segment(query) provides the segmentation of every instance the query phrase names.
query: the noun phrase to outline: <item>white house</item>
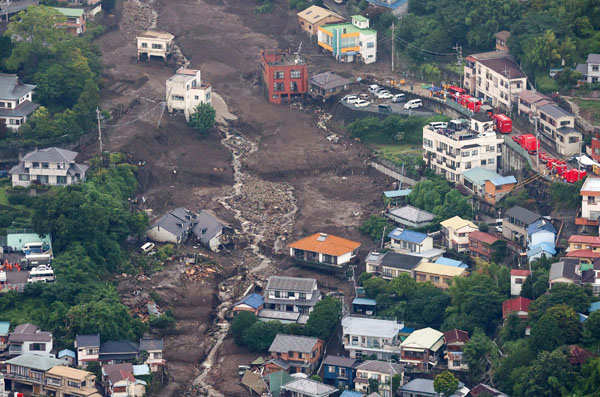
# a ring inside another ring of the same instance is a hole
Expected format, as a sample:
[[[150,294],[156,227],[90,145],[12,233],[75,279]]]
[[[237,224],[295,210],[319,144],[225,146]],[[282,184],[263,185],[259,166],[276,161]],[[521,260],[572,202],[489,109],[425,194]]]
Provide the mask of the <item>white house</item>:
[[[77,335],[74,342],[74,346],[76,351],[77,359],[77,366],[82,367],[86,366],[88,362],[93,362],[98,361],[99,357],[100,343],[100,334],[93,334],[91,335]]]
[[[355,390],[366,395],[369,391],[369,380],[372,379],[377,380],[378,384],[378,394],[382,397],[393,397],[395,394],[392,389],[392,378],[398,374],[400,377],[400,384],[403,384],[404,370],[402,365],[384,361],[371,360],[367,360],[356,366],[356,375],[354,379],[355,385]]]
[[[305,314],[311,313],[314,307],[321,299],[321,294],[318,288],[317,281],[311,278],[304,278],[281,276],[271,276],[268,280],[264,295],[264,307],[268,309],[286,312],[297,312]]]
[[[445,220],[440,223],[441,226],[445,245],[449,248],[461,252],[468,250],[469,242],[469,235],[471,232],[479,230],[477,226],[471,221],[463,219],[458,216],[456,216]]]
[[[580,195],[582,196],[582,207],[581,216],[584,220],[597,222],[600,216],[600,178],[594,177],[588,177],[585,181],[580,191]]]
[[[407,366],[412,366],[422,370],[427,371],[432,367],[437,365],[444,342],[444,334],[437,330],[428,327],[414,331],[401,344],[401,354],[400,361]]]
[[[158,371],[161,367],[165,365],[166,361],[164,360],[163,353],[164,344],[163,339],[157,339],[147,336],[145,336],[140,339],[139,350],[147,353],[147,357],[145,362],[150,368],[152,372]]]
[[[369,28],[369,19],[360,15],[353,15],[351,23],[340,23],[323,25],[318,27],[317,38],[317,42],[320,47],[330,53],[340,62],[352,62],[359,61],[368,64],[376,62],[377,44],[377,31]]]
[[[9,334],[8,345],[9,343],[9,355],[13,356],[27,353],[31,353],[39,355],[50,355],[53,347],[53,338],[52,333],[40,330],[38,326],[28,323],[17,325],[13,332]]]
[[[324,233],[316,233],[292,243],[288,246],[289,250],[289,255],[297,260],[309,263],[316,263],[335,268],[339,268],[352,260],[355,256],[361,244],[347,239]]]
[[[389,248],[399,253],[414,254],[420,254],[433,249],[433,239],[426,234],[409,230],[404,230],[400,228],[396,228],[387,235],[390,239]]]
[[[531,273],[529,270],[512,269],[510,273],[510,283],[511,295],[515,296],[519,296],[522,290],[522,286],[526,279]]]
[[[35,85],[21,83],[16,74],[0,74],[0,123],[13,130],[17,130],[20,126],[26,122],[28,117],[39,106],[31,101],[33,92],[36,87]]]
[[[359,358],[365,356],[376,355],[378,359],[383,360],[389,359],[393,355],[398,355],[400,352],[400,339],[398,335],[399,331],[404,327],[403,324],[395,321],[360,317],[347,316],[342,319],[342,341],[345,349],[349,354],[351,358]]]
[[[184,208],[177,208],[160,217],[146,232],[146,236],[153,241],[166,243],[181,244],[185,242],[189,236],[195,223],[197,215],[190,211]]]
[[[174,35],[168,32],[154,31],[146,31],[137,36],[137,54],[138,60],[142,57],[150,58],[153,57],[161,57],[166,62],[168,57],[171,53],[173,46]]]
[[[584,79],[587,83],[596,83],[600,82],[600,54],[589,53],[585,64],[581,64],[577,65],[576,70],[583,75]]]
[[[233,230],[230,226],[218,218],[212,213],[206,210],[202,210],[197,215],[192,232],[196,240],[214,252],[219,252],[229,242],[228,237]]]
[[[170,113],[177,111],[183,112],[186,119],[189,121],[190,117],[195,111],[199,104],[212,104],[211,92],[211,86],[205,83],[202,83],[200,70],[182,68],[177,70],[176,74],[167,79],[166,84],[166,96],[167,108]]]
[[[10,169],[9,173],[11,176],[12,186],[28,186],[32,183],[36,183],[45,185],[60,186],[69,185],[80,182],[85,180],[86,174],[89,167],[86,165],[74,162],[79,153],[54,147],[44,149],[36,150],[25,155],[19,163]]]

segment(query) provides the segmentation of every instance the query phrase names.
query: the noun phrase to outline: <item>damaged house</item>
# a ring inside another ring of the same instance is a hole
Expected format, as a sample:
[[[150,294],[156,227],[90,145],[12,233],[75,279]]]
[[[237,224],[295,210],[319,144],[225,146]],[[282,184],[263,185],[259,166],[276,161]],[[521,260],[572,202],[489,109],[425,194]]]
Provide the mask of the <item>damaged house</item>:
[[[229,225],[222,221],[213,214],[206,210],[202,210],[196,217],[192,232],[196,241],[200,242],[203,246],[208,247],[211,251],[216,252],[220,251],[231,242],[231,237],[233,230]]]

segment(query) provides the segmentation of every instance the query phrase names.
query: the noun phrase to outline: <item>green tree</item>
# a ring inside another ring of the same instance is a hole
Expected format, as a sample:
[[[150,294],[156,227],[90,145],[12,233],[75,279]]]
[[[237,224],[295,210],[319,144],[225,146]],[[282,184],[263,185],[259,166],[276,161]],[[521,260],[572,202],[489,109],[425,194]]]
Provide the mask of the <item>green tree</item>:
[[[573,309],[566,305],[562,304],[548,308],[539,320],[534,323],[531,330],[531,343],[533,348],[537,351],[545,350],[550,351],[562,345],[576,343],[580,340],[582,331],[580,322],[577,315]]]
[[[596,357],[590,359],[585,363],[583,365],[581,369],[581,375],[579,379],[578,383],[575,388],[577,393],[574,395],[589,396],[597,396],[600,389],[600,358]]]
[[[547,294],[542,295],[531,304],[529,313],[530,319],[534,322],[542,316],[550,307],[562,304],[569,306],[576,312],[585,312],[589,306],[591,299],[590,291],[577,285],[562,283],[558,283],[551,288]]]
[[[214,108],[210,104],[202,103],[196,108],[196,111],[190,116],[189,125],[203,134],[205,132],[214,126],[216,113]]]
[[[368,388],[370,393],[377,393],[379,390],[379,382],[377,379],[369,378],[368,382],[369,384]]]
[[[114,10],[116,4],[116,0],[102,0],[102,8],[105,12],[110,13]]]
[[[551,200],[554,207],[558,209],[565,208],[567,209],[578,208],[581,202],[580,193],[581,187],[583,183],[583,180],[572,184],[568,184],[556,182],[551,185],[550,194]]]
[[[263,352],[267,351],[278,333],[282,331],[283,325],[277,321],[271,321],[267,322],[257,321],[243,333],[243,341],[250,351],[257,352]]]
[[[575,373],[565,354],[559,350],[551,352],[541,352],[537,358],[519,374],[518,381],[514,386],[513,393],[517,396],[529,397],[540,396],[555,396],[568,395],[567,390],[570,390],[576,381]]]
[[[469,367],[469,375],[472,381],[476,383],[481,380],[482,376],[489,370],[492,361],[496,360],[498,355],[498,350],[491,339],[485,335],[485,334],[481,329],[477,328],[472,335],[469,341],[465,344],[463,352],[466,361]]]
[[[253,313],[245,311],[240,311],[234,318],[231,325],[231,332],[234,339],[235,343],[239,345],[243,345],[244,341],[244,332],[252,326],[257,320],[256,316]]]
[[[368,218],[360,225],[359,230],[361,233],[369,236],[375,241],[381,241],[382,237],[384,230],[389,232],[393,230],[393,225],[383,216],[372,215]]]
[[[450,372],[446,370],[435,376],[434,381],[434,390],[443,396],[450,396],[454,394],[458,390],[459,382],[457,378]]]
[[[531,363],[536,358],[536,354],[532,350],[527,339],[522,338],[515,341],[509,342],[505,342],[502,347],[504,355],[494,367],[493,380],[500,390],[512,391],[515,384],[519,381],[519,377],[525,367]]]
[[[498,240],[491,245],[492,251],[491,259],[496,263],[503,263],[508,253],[508,249],[506,241],[502,240]]]
[[[548,287],[548,279],[549,275],[547,271],[541,270],[536,270],[529,275],[526,279],[522,286],[521,293],[520,295],[526,298],[534,300],[540,297],[547,291]]]
[[[309,316],[306,326],[307,335],[315,336],[326,341],[331,337],[337,326],[341,317],[341,302],[334,298],[330,297],[326,297],[318,302]]]
[[[583,341],[586,345],[591,346],[598,346],[600,343],[600,311],[595,311],[590,314],[588,318],[583,324]]]

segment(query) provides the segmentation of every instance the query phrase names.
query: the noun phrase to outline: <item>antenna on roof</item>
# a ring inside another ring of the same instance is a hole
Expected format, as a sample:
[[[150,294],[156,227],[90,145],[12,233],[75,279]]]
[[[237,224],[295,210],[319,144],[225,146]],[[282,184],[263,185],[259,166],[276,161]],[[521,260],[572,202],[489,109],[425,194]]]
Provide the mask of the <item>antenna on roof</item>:
[[[295,54],[296,55],[295,62],[297,64],[298,64],[302,61],[301,57],[302,41],[300,41],[298,48]]]

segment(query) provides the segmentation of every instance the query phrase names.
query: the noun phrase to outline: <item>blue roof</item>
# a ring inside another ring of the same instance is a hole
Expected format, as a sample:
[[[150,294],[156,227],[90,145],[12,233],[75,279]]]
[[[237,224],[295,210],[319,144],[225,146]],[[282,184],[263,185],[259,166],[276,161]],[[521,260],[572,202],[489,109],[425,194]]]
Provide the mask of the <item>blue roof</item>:
[[[64,350],[59,351],[57,355],[57,358],[61,358],[67,356],[72,357],[74,360],[76,357],[76,355],[74,351],[68,349],[64,349]]]
[[[252,293],[244,298],[239,302],[236,304],[245,304],[255,309],[257,309],[264,304],[264,300],[263,296],[260,295],[255,293]]]
[[[548,242],[543,242],[530,247],[530,248],[527,252],[527,256],[530,257],[537,255],[543,252],[551,254],[553,257],[556,253],[556,250],[553,244],[547,243]]]
[[[595,311],[600,310],[600,301],[596,302],[594,302],[590,304],[589,311],[591,313]]]
[[[435,262],[437,264],[452,266],[460,268],[468,268],[467,264],[461,261],[443,257],[439,257]]]
[[[340,396],[341,397],[363,397],[364,395],[362,393],[354,391],[345,390]]]
[[[397,227],[388,234],[388,238],[399,239],[399,238],[404,230],[405,229]]]
[[[528,234],[530,235],[540,231],[548,231],[552,233],[556,234],[556,230],[552,224],[552,223],[544,219],[538,219],[538,220],[528,226],[527,231]]]
[[[0,321],[0,335],[8,335],[10,326],[10,322],[6,321]]]
[[[463,177],[465,178],[474,184],[478,186],[483,186],[486,180],[491,180],[495,178],[502,177],[494,171],[484,168],[479,167],[475,167],[470,169],[463,172]]]
[[[385,198],[392,198],[405,197],[409,195],[411,193],[412,189],[400,189],[402,190],[384,191]]]
[[[410,230],[405,230],[398,236],[393,238],[398,240],[406,241],[419,244],[423,242],[428,236],[426,234]],[[390,235],[387,236],[391,238],[392,238]]]
[[[415,329],[413,328],[408,327],[404,327],[398,332],[404,334],[409,334],[415,331]]]
[[[577,313],[579,318],[580,323],[584,323],[588,318],[589,317],[581,313]]]
[[[364,298],[355,298],[352,303],[352,304],[365,305],[370,305],[375,306],[376,304],[376,300],[372,299]]]
[[[517,183],[516,177],[512,176],[501,176],[490,179],[490,182],[496,186],[500,186],[508,184]]]

